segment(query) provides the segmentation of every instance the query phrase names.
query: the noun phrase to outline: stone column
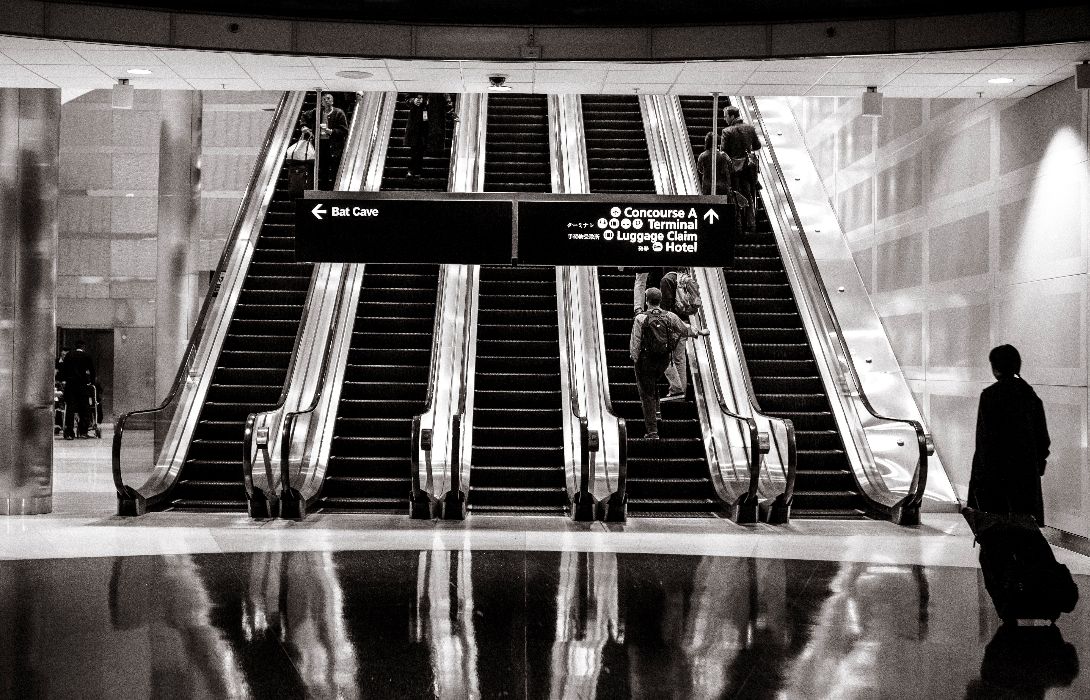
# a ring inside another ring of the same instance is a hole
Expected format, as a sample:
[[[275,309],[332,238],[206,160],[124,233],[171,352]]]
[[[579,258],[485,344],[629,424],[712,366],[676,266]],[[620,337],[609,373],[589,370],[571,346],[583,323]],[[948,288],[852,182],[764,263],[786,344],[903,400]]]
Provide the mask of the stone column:
[[[186,349],[198,307],[198,280],[195,270],[199,244],[201,176],[200,156],[202,135],[202,95],[200,91],[162,91],[161,124],[159,154],[155,348],[156,373],[155,390],[156,402],[162,400],[170,389]]]
[[[56,260],[58,233],[58,162],[61,106],[59,89],[0,89],[0,515],[49,513],[52,509],[53,413],[53,375],[55,355]]]

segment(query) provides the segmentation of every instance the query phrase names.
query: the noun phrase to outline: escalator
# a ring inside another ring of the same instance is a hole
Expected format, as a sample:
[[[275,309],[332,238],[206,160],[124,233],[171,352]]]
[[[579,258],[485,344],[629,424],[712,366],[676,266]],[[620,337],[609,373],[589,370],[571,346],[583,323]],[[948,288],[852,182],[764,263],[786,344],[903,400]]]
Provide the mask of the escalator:
[[[381,186],[381,190],[447,191],[453,130],[450,119],[444,115],[433,115],[445,120],[442,147],[438,152],[425,152],[421,177],[411,179],[407,178],[411,150],[404,143],[409,113],[409,101],[413,93],[398,93]]]
[[[660,441],[642,440],[645,429],[633,368],[628,349],[633,320],[633,272],[602,267],[598,269],[611,399],[615,413],[625,419],[628,427],[627,476],[628,510],[630,514],[650,516],[718,515],[722,507],[710,478],[696,403],[691,399],[661,404]],[[656,194],[639,102],[635,96],[582,96],[582,103],[591,192]],[[660,394],[665,395],[665,380],[661,380]],[[653,273],[651,283],[656,285],[658,275]]]
[[[768,415],[792,420],[795,426],[798,466],[792,509],[792,516],[806,518],[861,518],[867,515],[866,506],[858,490],[825,388],[794,297],[770,221],[758,193],[756,234],[745,235],[734,247],[734,266],[724,272],[745,359],[759,406]],[[682,97],[681,103],[688,131],[697,153],[703,150],[703,138],[710,128],[711,97]]]
[[[288,189],[287,164],[283,165],[268,207],[214,373],[178,479],[166,499],[154,506],[162,510],[245,510],[246,500],[242,474],[244,425],[248,414],[271,409],[278,402],[288,371],[314,268],[313,264],[295,262],[294,202]],[[354,95],[335,94],[336,105],[343,108],[351,121]],[[314,107],[316,94],[308,92],[301,113]],[[297,122],[292,142],[300,136]]]
[[[439,281],[438,264],[369,264],[365,266],[325,479],[314,510],[321,512],[408,512],[410,490],[411,419],[425,409]],[[404,179],[408,164],[408,149],[402,145],[407,117],[407,94],[398,94],[381,188],[447,191],[452,125],[447,123],[444,141],[448,147],[444,156],[426,156],[423,177],[410,182]]]
[[[560,347],[555,267],[518,266],[482,266],[479,281],[471,470],[468,505],[471,512],[565,514],[568,506],[563,443]],[[551,192],[547,98],[539,95],[489,95],[484,190],[492,192]]]

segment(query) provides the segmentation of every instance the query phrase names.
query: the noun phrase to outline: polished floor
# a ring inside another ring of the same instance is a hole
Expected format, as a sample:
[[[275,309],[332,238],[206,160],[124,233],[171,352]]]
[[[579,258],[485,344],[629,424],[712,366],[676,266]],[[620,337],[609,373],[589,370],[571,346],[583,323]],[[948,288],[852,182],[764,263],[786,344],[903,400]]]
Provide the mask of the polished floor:
[[[584,525],[551,518],[474,518],[463,524],[410,523],[398,518],[359,516],[318,517],[300,523],[252,522],[241,516],[157,514],[132,521],[112,516],[106,441],[57,443],[57,512],[51,516],[0,518],[0,694],[0,698],[294,697],[589,698],[899,698],[1090,697],[1090,673],[1079,674],[1079,660],[1090,659],[1090,614],[1085,601],[1054,628],[1001,628],[984,589],[970,536],[958,516],[926,514],[924,525],[914,530],[877,522],[826,523],[797,521],[788,527],[740,526],[720,520],[634,520],[623,526]],[[1071,567],[1084,594],[1090,590],[1090,558],[1059,548],[1056,556]]]

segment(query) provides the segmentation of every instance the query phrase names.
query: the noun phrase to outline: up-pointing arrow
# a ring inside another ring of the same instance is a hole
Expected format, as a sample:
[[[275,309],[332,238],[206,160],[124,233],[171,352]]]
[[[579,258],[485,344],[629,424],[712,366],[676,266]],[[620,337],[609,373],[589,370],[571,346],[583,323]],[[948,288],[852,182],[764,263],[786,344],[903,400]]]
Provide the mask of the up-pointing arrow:
[[[714,223],[715,220],[719,218],[719,216],[714,209],[709,208],[709,210],[704,214],[703,218],[710,224]]]
[[[322,214],[328,213],[322,208],[322,204],[318,204],[312,209],[312,213],[317,220],[322,220]]]

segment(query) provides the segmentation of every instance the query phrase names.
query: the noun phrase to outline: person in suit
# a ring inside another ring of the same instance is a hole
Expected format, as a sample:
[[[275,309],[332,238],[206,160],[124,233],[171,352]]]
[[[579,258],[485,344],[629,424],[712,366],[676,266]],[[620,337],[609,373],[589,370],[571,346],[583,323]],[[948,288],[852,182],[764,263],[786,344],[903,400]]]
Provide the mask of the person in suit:
[[[422,176],[424,154],[427,149],[429,129],[429,112],[426,98],[424,94],[418,93],[409,97],[409,109],[405,133],[403,139],[403,145],[409,149],[410,155],[407,177],[410,181]]]
[[[1020,376],[1021,356],[1012,345],[1000,345],[989,353],[992,372],[997,381],[982,391],[978,410],[975,448],[968,494],[968,505],[984,511],[996,513],[1024,513],[1033,515],[1039,527],[1045,525],[1041,481],[1049,454],[1050,441],[1042,402],[1027,382]]]
[[[321,111],[317,116],[314,109],[305,111],[301,118],[301,130],[303,138],[312,138],[316,118],[320,120],[318,144],[319,166],[319,189],[328,190],[332,188],[343,152],[349,129],[348,121],[344,111],[334,106],[334,98],[332,93],[326,92],[322,94]]]
[[[77,415],[79,419],[79,438],[88,438],[87,430],[90,423],[90,402],[91,393],[89,388],[97,379],[93,360],[86,351],[86,343],[81,340],[76,343],[75,349],[68,353],[61,363],[61,379],[64,383],[63,391],[66,410],[64,429],[64,437],[69,440],[76,438],[74,422]]]
[[[747,199],[747,212],[743,218],[745,227],[751,231],[755,230],[755,195],[758,188],[756,167],[750,164],[749,155],[761,149],[762,145],[753,126],[745,123],[741,118],[739,107],[731,105],[724,109],[727,125],[722,131],[721,141],[723,150],[731,160],[733,175],[733,186],[736,192]]]

